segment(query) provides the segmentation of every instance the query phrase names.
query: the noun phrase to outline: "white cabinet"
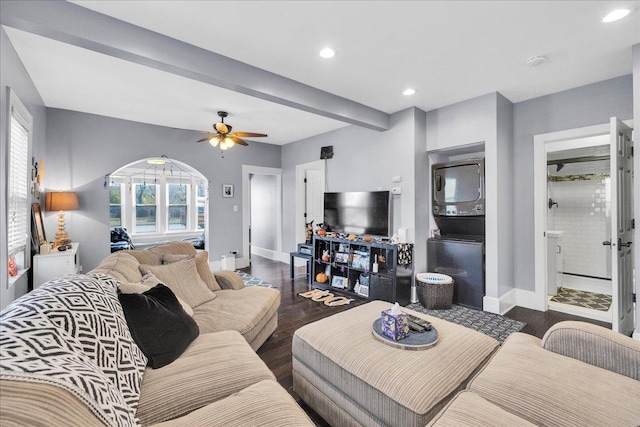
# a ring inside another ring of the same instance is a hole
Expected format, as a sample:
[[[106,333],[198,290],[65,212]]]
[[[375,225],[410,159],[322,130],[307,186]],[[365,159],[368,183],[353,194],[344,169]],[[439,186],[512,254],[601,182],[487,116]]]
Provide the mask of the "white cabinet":
[[[72,243],[72,248],[65,251],[59,251],[55,250],[48,254],[35,255],[33,259],[33,266],[34,270],[33,277],[33,287],[36,289],[46,282],[54,278],[79,273],[80,268],[79,259],[79,243]]]

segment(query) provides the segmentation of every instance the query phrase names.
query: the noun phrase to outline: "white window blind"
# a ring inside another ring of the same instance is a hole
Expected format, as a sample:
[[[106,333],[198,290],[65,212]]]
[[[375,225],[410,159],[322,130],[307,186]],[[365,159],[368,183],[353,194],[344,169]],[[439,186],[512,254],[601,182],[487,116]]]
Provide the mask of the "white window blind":
[[[14,93],[10,91],[10,108],[8,120],[10,128],[8,150],[7,190],[8,212],[7,242],[8,252],[10,256],[20,251],[25,251],[29,241],[29,211],[29,146],[31,126],[31,117],[24,106],[17,98]]]

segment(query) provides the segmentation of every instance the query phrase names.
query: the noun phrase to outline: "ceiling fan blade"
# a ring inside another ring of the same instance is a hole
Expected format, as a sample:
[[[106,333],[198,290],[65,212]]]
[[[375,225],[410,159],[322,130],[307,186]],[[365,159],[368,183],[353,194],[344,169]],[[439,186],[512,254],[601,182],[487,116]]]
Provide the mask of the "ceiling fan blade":
[[[220,122],[214,125],[215,130],[220,133],[228,133],[230,130],[228,126],[224,123]]]
[[[236,144],[238,144],[244,146],[248,146],[248,143],[234,135],[235,136],[227,136]]]
[[[210,135],[197,141],[198,143],[208,141],[212,139],[218,135],[214,134],[210,134]]]
[[[266,137],[268,136],[267,134],[248,132],[236,132],[232,135],[239,137]]]

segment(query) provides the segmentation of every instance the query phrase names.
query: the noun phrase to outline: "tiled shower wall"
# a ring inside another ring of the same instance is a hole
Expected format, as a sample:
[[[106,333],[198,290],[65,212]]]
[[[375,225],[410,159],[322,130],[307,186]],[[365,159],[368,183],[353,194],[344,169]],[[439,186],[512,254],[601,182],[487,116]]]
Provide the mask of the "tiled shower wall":
[[[564,272],[602,278],[611,278],[611,250],[609,246],[605,246],[601,243],[610,239],[611,220],[610,215],[610,200],[609,191],[610,181],[608,177],[599,179],[574,180],[559,182],[548,182],[549,195],[558,205],[548,210],[548,229],[564,231],[562,245]],[[549,174],[557,176],[579,176],[585,174],[608,173],[608,161],[604,162],[590,162],[571,164],[567,164],[560,172],[556,172],[556,166],[549,166]]]

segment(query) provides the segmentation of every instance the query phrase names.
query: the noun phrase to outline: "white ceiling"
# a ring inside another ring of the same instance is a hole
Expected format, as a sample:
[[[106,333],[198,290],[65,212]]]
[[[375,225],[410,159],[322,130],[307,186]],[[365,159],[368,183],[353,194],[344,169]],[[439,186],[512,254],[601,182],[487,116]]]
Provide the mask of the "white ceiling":
[[[627,74],[632,72],[631,46],[640,42],[640,1],[455,1],[136,1],[74,1],[84,7],[243,62],[388,113],[414,106],[427,111],[498,90],[513,103]],[[261,142],[283,144],[347,125],[342,122],[277,104],[11,28],[4,27],[47,106],[87,112],[165,126],[207,131],[217,119],[215,111],[228,110],[234,130],[269,133]],[[615,7],[632,8],[632,15],[616,23],[604,24],[600,19]],[[339,51],[333,60],[323,60],[316,53],[327,44]],[[526,60],[533,55],[545,55],[548,61],[536,67],[526,67]],[[419,91],[412,97],[403,97],[401,91],[410,85]]]

